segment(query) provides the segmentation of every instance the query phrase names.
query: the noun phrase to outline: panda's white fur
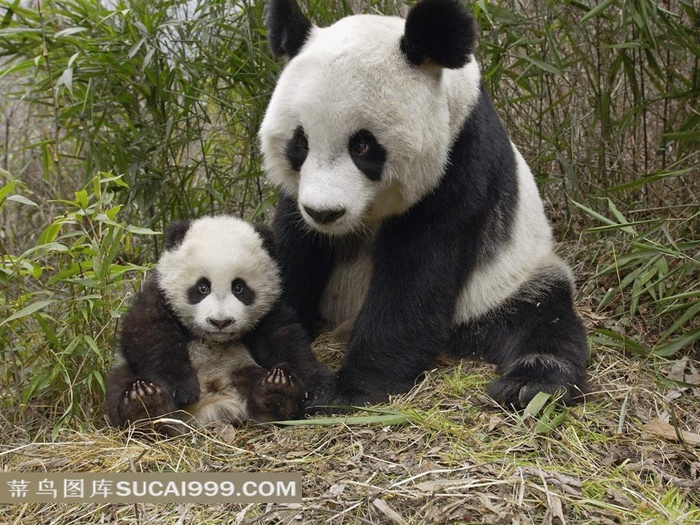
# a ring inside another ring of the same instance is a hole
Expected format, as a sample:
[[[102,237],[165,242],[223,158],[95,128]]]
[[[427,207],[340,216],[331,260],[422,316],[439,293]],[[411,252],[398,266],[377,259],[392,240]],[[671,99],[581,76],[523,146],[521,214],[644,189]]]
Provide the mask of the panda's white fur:
[[[343,208],[348,211],[340,220],[329,225],[313,224],[324,234],[339,235],[371,229],[387,217],[404,212],[431,191],[438,182],[447,158],[449,145],[478,97],[480,76],[474,60],[459,70],[425,72],[410,66],[401,56],[399,45],[405,22],[399,18],[370,15],[359,15],[342,19],[328,28],[313,28],[302,53],[287,65],[280,77],[260,129],[261,146],[268,178],[299,199],[301,212],[309,222],[313,222],[304,211],[305,206],[316,208]],[[355,130],[366,128],[378,137],[390,155],[380,182],[372,182],[359,171],[347,153],[347,139]],[[290,168],[284,151],[290,135],[300,123],[309,133],[309,141],[313,146],[300,174]],[[318,63],[323,63],[327,66],[319,70]]]
[[[467,280],[457,301],[455,312],[455,324],[463,323],[477,318],[505,303],[511,297],[520,291],[525,284],[533,281],[533,277],[540,274],[539,278],[532,283],[531,287],[541,285],[543,289],[547,288],[548,276],[553,274],[565,280],[573,281],[570,269],[554,251],[554,245],[551,228],[546,218],[535,182],[528,166],[517,148],[513,146],[517,164],[517,175],[519,198],[513,221],[513,230],[510,237],[498,251],[493,259],[478,266],[471,278]]]
[[[206,344],[199,341],[191,341],[188,346],[188,352],[194,369],[196,370],[200,385],[200,396],[198,400],[182,409],[186,417],[191,416],[190,422],[202,426],[218,421],[240,422],[251,419],[250,397],[230,382],[230,378],[244,369],[258,366],[255,362],[246,346],[238,341],[231,341],[227,343]],[[208,387],[213,384],[217,384],[218,388],[214,390]]]
[[[160,258],[157,267],[158,281],[177,317],[198,337],[208,340],[222,342],[238,338],[252,329],[255,325],[272,307],[279,298],[281,291],[279,271],[276,263],[264,248],[260,237],[250,224],[230,216],[214,216],[198,219],[192,223],[180,245],[175,249],[165,251]],[[188,292],[202,276],[211,282],[211,293],[194,305],[188,299]],[[247,305],[232,293],[232,281],[242,279],[247,287],[254,291],[255,299],[252,305]],[[220,320],[233,319],[233,323],[221,329],[211,324],[210,320]]]
[[[567,402],[585,389],[586,340],[584,330],[572,307],[573,278],[567,264],[555,254],[553,237],[533,175],[518,149],[508,138],[486,92],[473,53],[474,21],[457,0],[420,0],[406,18],[371,15],[352,15],[324,28],[311,25],[294,0],[270,0],[268,7],[268,35],[273,53],[287,59],[272,96],[259,132],[265,172],[283,192],[274,225],[280,246],[285,299],[297,308],[309,326],[317,315],[335,326],[354,325],[346,359],[338,374],[338,395],[328,400],[349,403],[383,399],[388,393],[405,391],[438,353],[445,351],[459,356],[480,356],[500,365],[507,375],[495,382],[490,391],[498,401],[522,405],[540,388],[552,392],[563,385]],[[360,163],[352,142],[357,135],[370,136],[374,164]],[[551,375],[561,364],[565,373]],[[545,367],[547,358],[558,366]]]

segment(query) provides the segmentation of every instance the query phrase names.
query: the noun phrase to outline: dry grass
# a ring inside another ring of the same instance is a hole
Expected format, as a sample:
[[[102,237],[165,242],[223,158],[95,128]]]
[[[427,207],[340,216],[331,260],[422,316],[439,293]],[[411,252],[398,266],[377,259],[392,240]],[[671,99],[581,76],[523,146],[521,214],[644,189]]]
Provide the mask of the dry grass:
[[[648,364],[596,346],[592,355],[591,373],[598,387],[595,399],[569,410],[551,405],[531,414],[513,414],[496,407],[482,392],[495,371],[480,363],[458,363],[433,371],[407,395],[393,399],[388,408],[406,414],[406,424],[358,426],[345,424],[341,416],[333,426],[258,427],[252,425],[239,429],[223,426],[177,439],[154,441],[93,426],[83,432],[63,431],[55,441],[37,441],[5,422],[7,439],[0,452],[0,469],[13,472],[246,471],[302,472],[304,502],[300,505],[23,505],[0,506],[0,523],[14,524],[123,523],[394,523],[511,523],[516,524],[613,523],[697,523],[700,518],[700,448],[692,442],[700,432],[699,390],[675,386],[659,387],[659,379],[668,374],[692,379],[695,363],[685,360],[685,366],[653,371]],[[323,339],[316,349],[331,362],[338,361],[339,347]],[[662,422],[675,423],[688,442],[679,442],[672,428]],[[601,321],[583,313],[590,325]]]

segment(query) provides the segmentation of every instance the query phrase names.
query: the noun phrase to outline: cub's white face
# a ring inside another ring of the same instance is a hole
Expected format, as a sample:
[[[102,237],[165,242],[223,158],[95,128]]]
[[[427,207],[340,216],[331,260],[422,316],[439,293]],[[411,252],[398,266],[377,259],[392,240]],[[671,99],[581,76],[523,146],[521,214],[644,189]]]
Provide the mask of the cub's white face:
[[[325,234],[341,235],[371,228],[385,218],[402,213],[435,188],[442,175],[451,143],[479,94],[479,72],[474,60],[459,70],[446,70],[432,66],[416,67],[407,61],[399,47],[405,23],[401,18],[370,15],[346,17],[327,28],[313,28],[299,53],[287,63],[278,81],[260,130],[261,145],[268,177],[290,195],[297,198],[302,216],[311,227]]]
[[[238,339],[252,328],[269,311],[280,295],[281,287],[278,266],[264,247],[262,238],[250,224],[232,217],[221,216],[201,218],[192,222],[181,243],[163,253],[157,265],[159,284],[176,316],[195,336],[204,340],[220,342]]]

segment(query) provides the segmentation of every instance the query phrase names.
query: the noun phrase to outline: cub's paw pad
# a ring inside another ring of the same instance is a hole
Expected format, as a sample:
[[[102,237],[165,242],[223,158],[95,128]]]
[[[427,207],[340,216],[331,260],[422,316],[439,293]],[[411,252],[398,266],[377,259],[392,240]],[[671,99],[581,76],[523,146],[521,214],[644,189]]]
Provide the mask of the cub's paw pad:
[[[150,417],[156,417],[172,410],[173,406],[172,398],[159,386],[147,381],[137,380],[125,392],[121,401],[120,412],[125,420],[133,421]]]

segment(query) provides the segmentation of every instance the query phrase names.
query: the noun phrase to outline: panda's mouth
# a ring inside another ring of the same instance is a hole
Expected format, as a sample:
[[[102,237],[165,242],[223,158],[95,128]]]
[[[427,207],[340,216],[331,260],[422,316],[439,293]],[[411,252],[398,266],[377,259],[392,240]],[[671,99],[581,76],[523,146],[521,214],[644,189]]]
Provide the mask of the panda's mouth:
[[[226,342],[237,339],[239,335],[237,331],[229,331],[215,330],[207,329],[203,330],[199,329],[197,334],[203,342],[210,342],[219,343]]]
[[[331,225],[323,224],[319,224],[313,221],[306,221],[312,229],[325,235],[341,237],[342,236],[352,235],[358,228],[348,224],[337,224]]]

